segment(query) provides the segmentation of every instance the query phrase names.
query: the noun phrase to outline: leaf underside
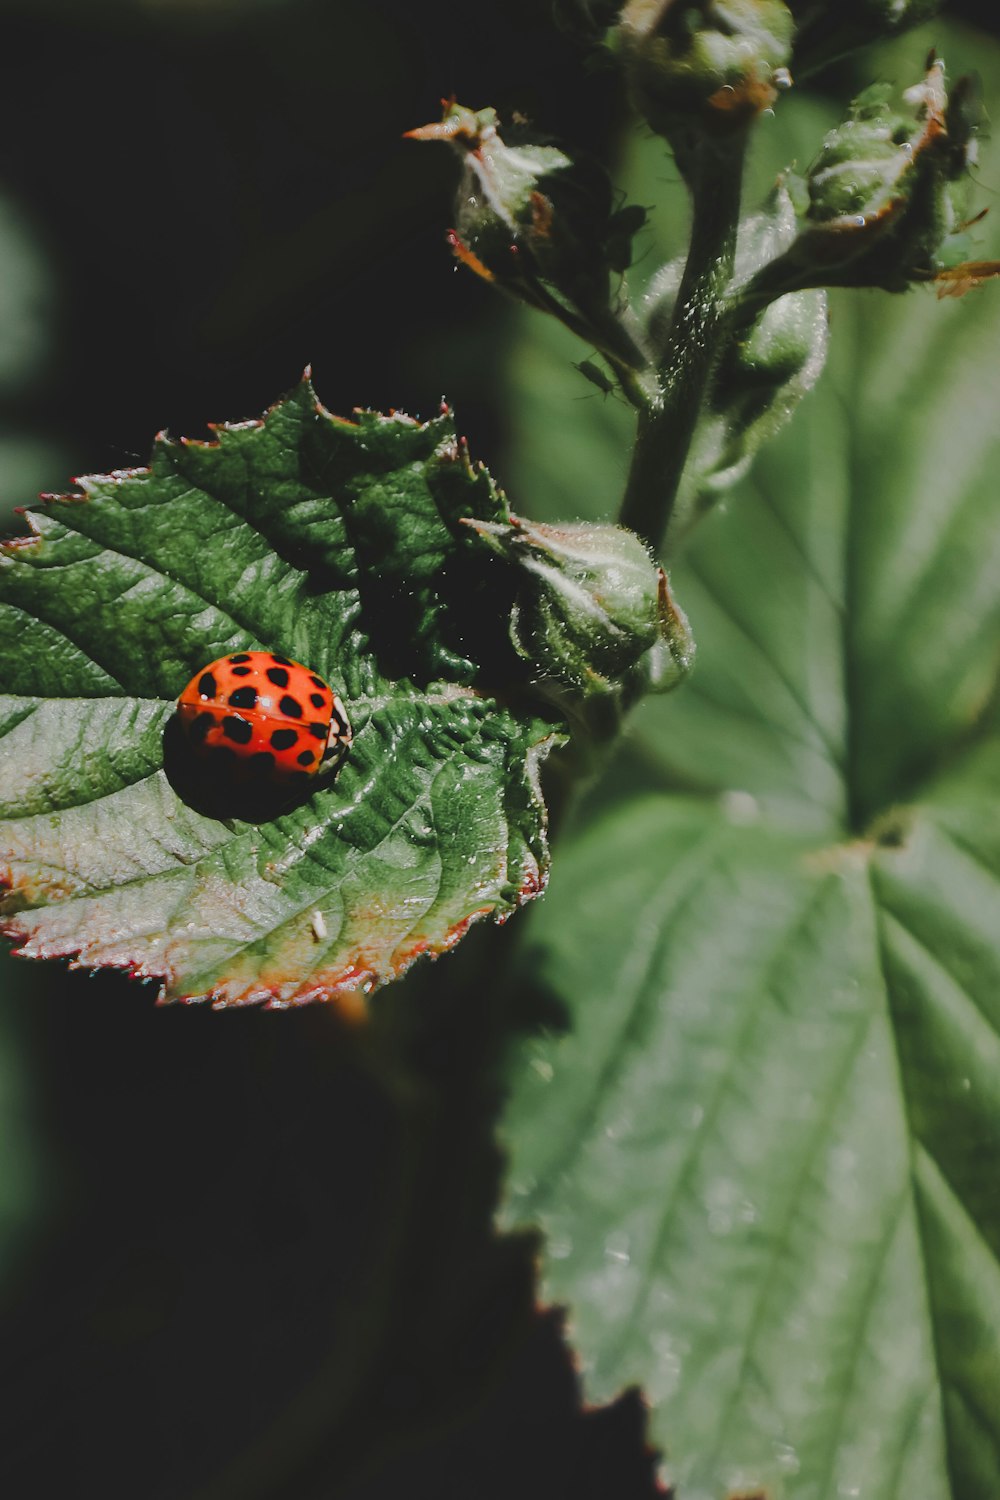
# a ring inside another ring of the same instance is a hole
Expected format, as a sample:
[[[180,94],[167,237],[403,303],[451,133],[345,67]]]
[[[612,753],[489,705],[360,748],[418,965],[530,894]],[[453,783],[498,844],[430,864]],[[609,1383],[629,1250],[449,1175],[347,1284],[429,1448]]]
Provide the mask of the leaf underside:
[[[831,321],[835,368],[726,509],[708,518],[670,574],[699,642],[698,667],[682,693],[639,710],[618,776],[649,791],[639,802],[606,792],[604,812],[563,847],[548,900],[525,927],[524,965],[564,1021],[514,1052],[503,1135],[511,1156],[505,1224],[539,1224],[546,1233],[545,1295],[565,1305],[593,1401],[638,1380],[654,1403],[653,1431],[683,1500],[765,1491],[784,1500],[995,1500],[1000,1492],[1000,743],[997,718],[1000,615],[995,383],[1000,307],[982,297],[951,308],[914,295],[891,303],[837,298]],[[580,392],[553,379],[547,404],[523,406],[519,486],[539,491],[538,454],[553,507],[565,514],[557,446],[540,447],[533,424],[559,427],[553,404]],[[546,390],[547,353],[521,353],[533,392]]]
[[[507,505],[483,470],[472,467],[447,412],[428,423],[361,412],[350,422],[328,414],[305,381],[260,421],[219,427],[212,442],[157,440],[150,468],[81,480],[81,494],[54,498],[28,515],[32,534],[0,546],[0,881],[5,887],[0,927],[24,957],[67,957],[80,966],[120,968],[161,984],[161,997],[281,1005],[361,993],[400,974],[417,955],[445,951],[480,917],[502,919],[545,884],[548,857],[536,765],[552,741],[551,726],[504,710],[487,692],[483,662],[495,648],[477,612],[470,577],[481,585],[460,518],[504,519]],[[318,671],[345,701],[355,736],[338,778],[298,804],[255,822],[198,811],[179,796],[164,772],[164,737],[176,696],[195,671],[218,656],[247,649],[275,650]]]

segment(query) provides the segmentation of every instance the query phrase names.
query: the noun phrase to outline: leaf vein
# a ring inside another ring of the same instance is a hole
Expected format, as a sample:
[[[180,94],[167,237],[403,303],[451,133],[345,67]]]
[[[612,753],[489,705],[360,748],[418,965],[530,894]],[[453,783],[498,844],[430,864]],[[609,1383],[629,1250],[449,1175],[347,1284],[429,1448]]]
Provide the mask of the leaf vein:
[[[844,764],[842,751],[830,739],[825,727],[820,724],[812,709],[803,696],[799,687],[787,674],[774,657],[752,632],[747,624],[737,617],[730,602],[724,599],[715,585],[710,583],[692,555],[688,560],[688,569],[692,573],[723,615],[728,618],[785,689],[805,720],[815,731],[817,739],[833,767],[843,774]]]
[[[630,1000],[624,1008],[623,1021],[595,1078],[587,1099],[577,1112],[574,1129],[565,1133],[563,1150],[538,1175],[534,1193],[541,1193],[558,1177],[571,1156],[577,1154],[585,1132],[596,1118],[603,1093],[616,1075],[630,1039],[646,1010],[652,973],[662,954],[664,943],[679,919],[695,899],[714,868],[714,857],[723,843],[723,837],[716,837],[707,850],[697,845],[689,850],[658,885],[638,916],[637,927],[648,913],[661,913],[665,894],[676,884],[682,883],[683,895],[656,928],[655,937],[640,964],[640,971],[632,987]],[[695,872],[693,880],[688,877],[692,866]]]
[[[887,1213],[884,1228],[867,1278],[854,1323],[853,1336],[850,1342],[851,1362],[843,1380],[836,1404],[836,1415],[831,1429],[826,1466],[826,1478],[819,1493],[836,1497],[840,1490],[836,1483],[837,1456],[864,1344],[864,1334],[874,1310],[876,1293],[880,1284],[887,1260],[902,1221],[904,1209],[909,1201],[912,1207],[911,1185],[906,1182]]]
[[[757,1004],[748,1008],[746,1020],[730,1052],[730,1058],[692,1138],[692,1145],[684,1160],[673,1188],[659,1215],[657,1227],[647,1259],[651,1267],[660,1264],[674,1210],[689,1186],[698,1162],[710,1138],[712,1129],[726,1100],[731,1096],[734,1076],[741,1065],[748,1041],[759,1025],[763,1012],[765,999],[771,995],[772,976],[777,972],[789,947],[811,918],[813,910],[823,894],[822,885],[811,893],[806,903],[780,937],[774,951],[766,965],[766,979],[757,989]],[[616,1343],[616,1351],[620,1349],[634,1330],[649,1298],[653,1282],[653,1277],[647,1277],[644,1285],[640,1286],[627,1314],[623,1319]]]
[[[1000,1027],[966,986],[942,960],[929,945],[914,929],[913,925],[902,917],[898,906],[892,906],[886,901],[884,915],[893,920],[927,956],[955,987],[968,1003],[970,1007],[981,1020],[993,1037],[1000,1041]]]
[[[806,1143],[794,1183],[788,1194],[780,1222],[771,1236],[771,1250],[765,1267],[760,1272],[759,1289],[744,1340],[745,1351],[742,1364],[723,1416],[717,1427],[716,1454],[721,1450],[725,1435],[734,1415],[760,1330],[763,1317],[774,1291],[776,1274],[796,1212],[800,1205],[800,1197],[827,1135],[839,1101],[869,1034],[874,1016],[869,1012],[835,1076],[823,1106]]]

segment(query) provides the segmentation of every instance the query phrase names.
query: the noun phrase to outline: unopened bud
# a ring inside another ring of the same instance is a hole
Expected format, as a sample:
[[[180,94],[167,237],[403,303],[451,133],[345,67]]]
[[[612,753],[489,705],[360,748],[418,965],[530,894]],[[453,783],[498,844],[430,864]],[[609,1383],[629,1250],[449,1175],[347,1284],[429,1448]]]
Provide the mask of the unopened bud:
[[[798,235],[791,247],[758,274],[745,290],[749,298],[773,297],[804,287],[829,286],[879,287],[899,292],[912,283],[934,279],[941,269],[954,263],[952,240],[965,228],[968,212],[969,166],[973,159],[975,122],[969,87],[961,80],[948,98],[943,65],[932,55],[925,78],[903,96],[917,120],[892,106],[884,88],[870,89],[855,102],[846,121],[829,133],[807,176],[808,206]]]
[[[677,686],[692,669],[696,650],[694,638],[686,615],[671,594],[668,577],[663,568],[658,568],[657,638],[650,650],[641,658],[633,674],[633,682],[640,692],[666,692]]]
[[[463,174],[456,200],[459,230],[472,250],[482,255],[486,266],[509,259],[510,248],[527,232],[537,232],[546,212],[542,201],[555,175],[567,172],[573,166],[570,158],[556,147],[540,143],[509,147],[500,136],[496,112],[491,107],[476,112],[451,101],[445,101],[443,120],[406,132],[406,139],[447,142],[456,150],[463,164]]]
[[[788,87],[793,24],[788,6],[777,0],[636,0],[623,7],[616,36],[635,103],[655,130],[669,139],[693,126],[713,135],[727,135],[742,128],[775,100],[779,91]]]
[[[409,139],[447,141],[462,160],[462,175],[456,197],[456,220],[450,238],[455,256],[475,272],[506,291],[565,320],[599,349],[632,368],[642,368],[646,359],[611,310],[611,273],[623,271],[631,261],[631,238],[646,218],[642,208],[615,205],[611,182],[603,166],[590,158],[572,158],[554,144],[535,139],[504,140],[494,110],[473,111],[447,101],[442,121],[407,132]]]
[[[898,188],[912,168],[912,148],[910,137],[913,123],[889,108],[889,87],[876,84],[853,103],[848,119],[828,134],[808,174],[809,218],[816,223],[831,222],[845,216],[877,217],[898,198]]]
[[[813,387],[824,366],[828,344],[827,296],[823,290],[808,290],[786,296],[769,305],[750,326],[738,330],[725,346],[714,377],[705,419],[716,426],[714,450],[700,477],[702,489],[694,508],[701,511],[746,472],[757,449],[788,421],[802,397]],[[737,259],[737,276],[747,279],[759,265],[795,238],[796,216],[786,185],[779,182],[763,212],[750,218],[742,228],[743,243]]]
[[[827,298],[822,289],[795,292],[766,305],[743,324],[737,324],[724,342],[712,377],[675,507],[675,533],[682,533],[727,490],[745,474],[760,444],[778,432],[816,381],[824,365],[828,343]],[[741,223],[730,295],[738,300],[740,290],[796,240],[798,219],[787,181],[779,180],[760,212],[746,217]],[[683,259],[665,266],[654,280],[647,297],[650,342],[655,351],[664,348],[683,271]]]
[[[871,89],[853,105],[849,119],[828,136],[809,174],[809,207],[804,248],[831,267],[833,281],[901,290],[911,281],[931,276],[939,266],[938,253],[947,237],[958,229],[967,212],[967,169],[972,127],[962,105],[962,90],[951,104],[946,94],[943,64],[933,59],[924,80],[904,97],[916,109],[917,125],[890,106],[885,90]]]
[[[694,647],[686,619],[671,597],[664,572],[653,563],[644,545],[634,534],[616,526],[580,523],[558,526],[532,522],[511,516],[509,524],[468,520],[483,541],[515,567],[521,575],[510,627],[512,645],[541,681],[553,681],[583,699],[614,694],[626,683],[634,690],[661,691],[673,686],[690,667]]]

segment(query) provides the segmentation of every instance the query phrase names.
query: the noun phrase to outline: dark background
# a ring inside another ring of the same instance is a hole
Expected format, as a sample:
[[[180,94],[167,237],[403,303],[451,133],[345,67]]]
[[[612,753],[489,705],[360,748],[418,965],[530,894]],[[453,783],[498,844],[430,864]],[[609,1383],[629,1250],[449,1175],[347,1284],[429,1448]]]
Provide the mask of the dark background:
[[[638,1400],[584,1413],[554,1317],[533,1312],[533,1246],[494,1238],[490,1226],[501,1166],[491,1140],[496,1100],[491,1071],[499,1036],[531,1002],[513,982],[483,1004],[481,973],[496,966],[496,936],[476,934],[461,953],[379,1001],[372,1041],[352,1041],[325,1012],[276,1015],[154,1009],[151,991],[5,960],[0,967],[0,1073],[24,1101],[0,1153],[11,1187],[0,1259],[0,1488],[21,1500],[58,1494],[67,1480],[112,1500],[317,1496],[638,1500],[654,1492]],[[428,416],[447,393],[474,448],[503,479],[505,305],[469,275],[456,273],[444,244],[454,174],[448,152],[400,140],[403,131],[437,116],[440,95],[525,114],[577,144],[609,152],[624,113],[613,74],[581,70],[578,54],[550,24],[545,1],[341,0],[27,0],[0,8],[0,512],[66,484],[70,474],[142,464],[158,428],[199,437],[207,421],[253,417],[312,364],[320,398],[339,412],[358,404]],[[990,23],[994,8],[964,4],[950,11]]]
[[[456,273],[444,243],[454,175],[450,152],[401,140],[404,130],[438,117],[440,96],[453,92],[476,107],[490,101],[508,116],[514,108],[586,145],[604,142],[618,99],[613,74],[581,74],[577,53],[549,23],[545,0],[461,5],[390,0],[128,0],[58,4],[29,1],[0,8],[6,31],[0,74],[0,182],[26,213],[53,276],[46,313],[50,358],[8,395],[7,423],[57,437],[80,469],[117,467],[144,460],[156,430],[201,434],[205,421],[253,415],[293,383],[309,360],[324,403],[338,411],[360,404],[430,415],[446,389],[483,447],[496,439],[496,338],[503,319],[487,289]]]

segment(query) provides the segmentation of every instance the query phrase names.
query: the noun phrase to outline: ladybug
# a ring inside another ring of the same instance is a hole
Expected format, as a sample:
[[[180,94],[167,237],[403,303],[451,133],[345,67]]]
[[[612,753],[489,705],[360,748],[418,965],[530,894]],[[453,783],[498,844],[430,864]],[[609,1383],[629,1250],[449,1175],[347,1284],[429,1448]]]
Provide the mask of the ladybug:
[[[326,682],[307,667],[279,654],[255,649],[221,657],[199,670],[177,699],[177,718],[188,749],[218,772],[231,769],[238,778],[248,777],[278,786],[303,786],[324,767],[334,769],[349,747],[353,735],[342,703]]]

